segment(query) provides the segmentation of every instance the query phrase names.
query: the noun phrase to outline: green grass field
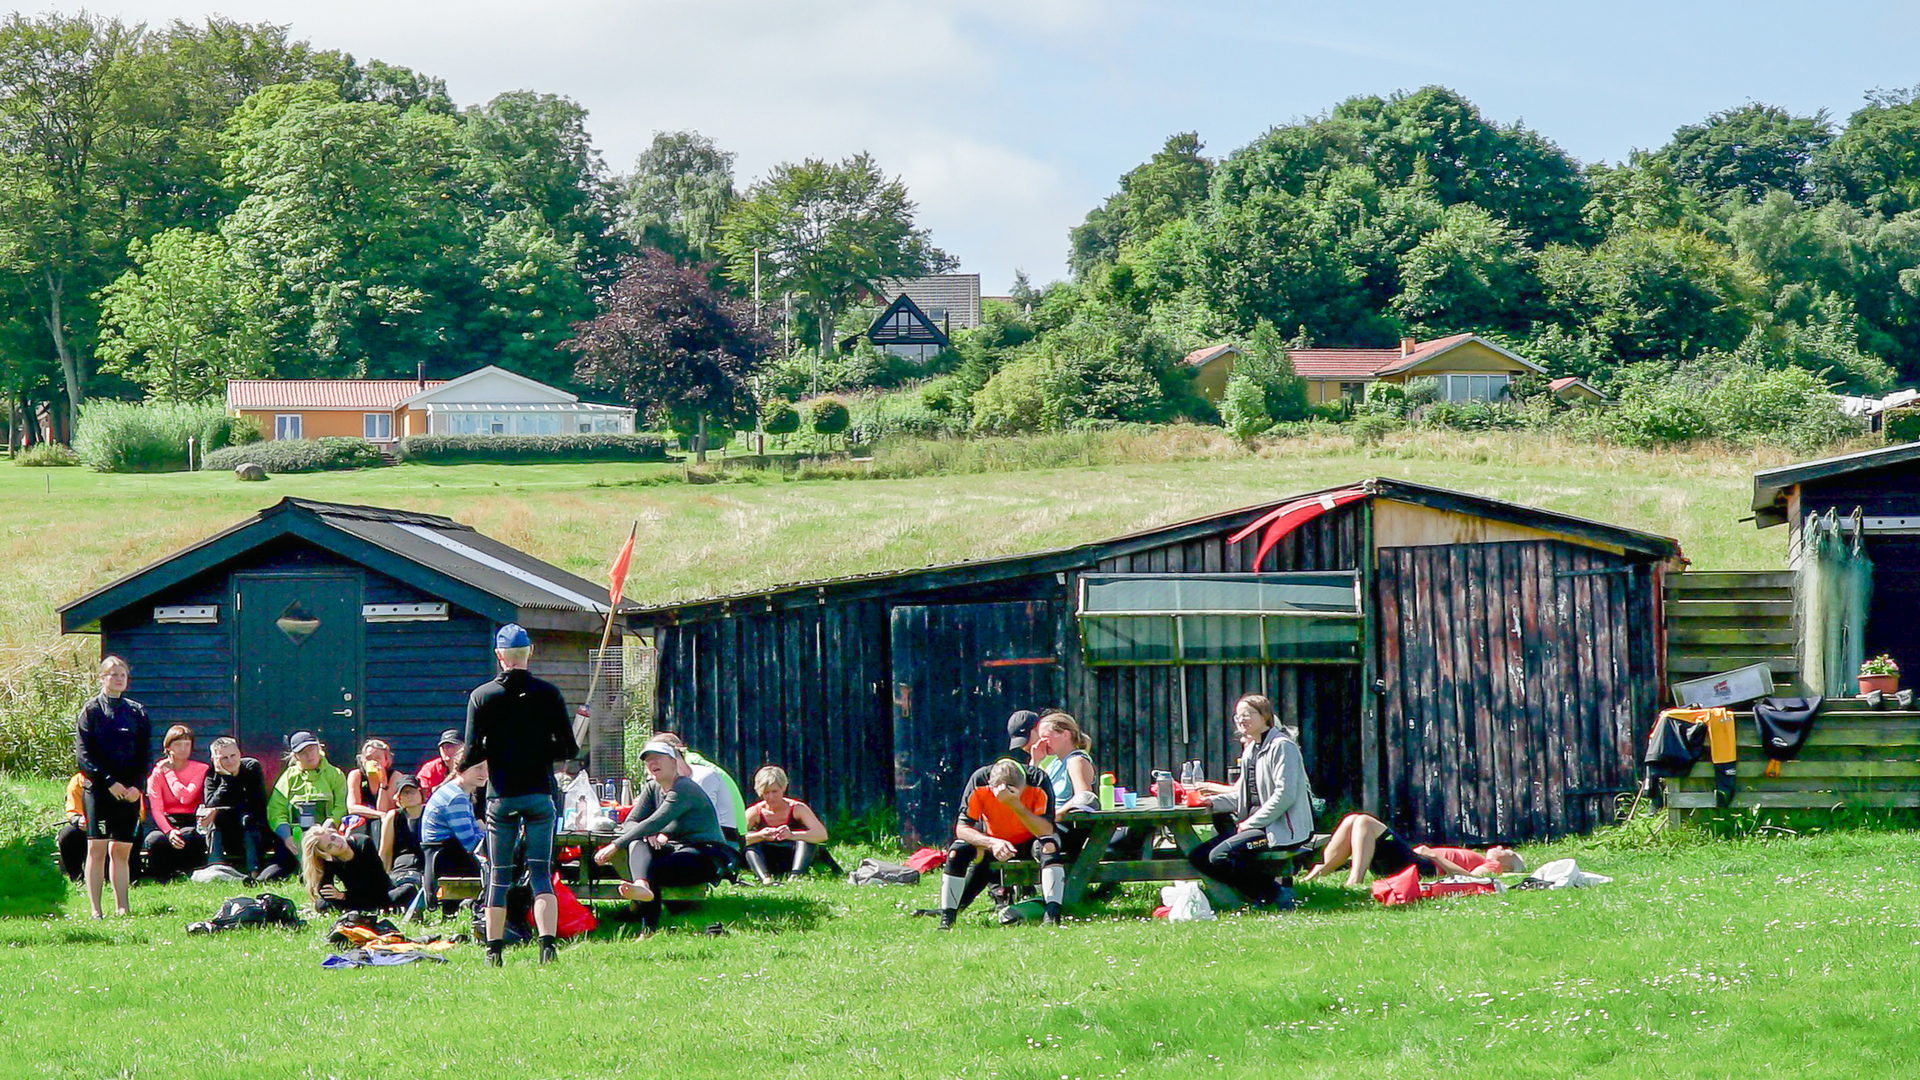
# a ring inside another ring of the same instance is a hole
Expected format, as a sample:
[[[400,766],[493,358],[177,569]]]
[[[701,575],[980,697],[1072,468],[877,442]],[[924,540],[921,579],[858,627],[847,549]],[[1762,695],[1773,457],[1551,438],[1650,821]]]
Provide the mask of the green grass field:
[[[1902,832],[1839,833],[1632,846],[1603,838],[1528,850],[1534,860],[1567,853],[1617,882],[1585,892],[1515,892],[1387,910],[1344,886],[1305,887],[1305,909],[1283,915],[1227,913],[1216,922],[1171,925],[1145,917],[1154,900],[1143,886],[1056,929],[995,927],[980,907],[946,936],[909,911],[934,903],[935,886],[856,887],[818,877],[803,886],[721,890],[710,903],[644,941],[609,907],[601,931],[564,949],[559,966],[542,969],[521,949],[497,972],[469,945],[444,965],[324,972],[324,926],[190,938],[182,930],[236,888],[136,886],[133,918],[92,923],[76,888],[61,919],[0,921],[0,984],[10,988],[0,1075],[15,1077],[349,1078],[403,1076],[599,1077],[656,1073],[672,1076],[1106,1078],[1246,1076],[1425,1078],[1457,1072],[1522,1077],[1905,1076],[1917,999],[1920,838]],[[723,938],[697,932],[715,920],[730,928]]]

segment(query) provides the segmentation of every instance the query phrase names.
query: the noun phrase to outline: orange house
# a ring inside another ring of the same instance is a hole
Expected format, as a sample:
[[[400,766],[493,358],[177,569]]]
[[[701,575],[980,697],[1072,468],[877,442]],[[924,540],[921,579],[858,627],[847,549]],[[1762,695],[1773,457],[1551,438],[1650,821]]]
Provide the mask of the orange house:
[[[311,439],[329,436],[359,437],[384,445],[415,434],[515,434],[634,433],[634,408],[585,402],[571,393],[491,365],[450,380],[230,380],[226,391],[229,414],[254,419],[266,439]]]

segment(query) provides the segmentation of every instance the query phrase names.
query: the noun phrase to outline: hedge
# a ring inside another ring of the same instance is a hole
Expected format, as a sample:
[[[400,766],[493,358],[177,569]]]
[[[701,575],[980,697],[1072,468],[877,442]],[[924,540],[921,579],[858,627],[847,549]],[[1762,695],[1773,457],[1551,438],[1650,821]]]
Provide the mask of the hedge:
[[[1886,441],[1890,443],[1902,443],[1920,441],[1920,408],[1898,408],[1885,413],[1883,422]]]
[[[244,463],[256,463],[270,474],[342,470],[383,465],[380,451],[368,440],[350,437],[326,437],[315,440],[274,440],[216,451],[205,458],[206,469],[231,470]]]
[[[497,435],[465,434],[411,436],[398,441],[396,452],[400,460],[417,463],[450,464],[477,463],[490,464],[666,461],[667,445],[660,436],[632,434]]]
[[[221,403],[137,403],[104,400],[87,403],[82,409],[73,447],[85,464],[97,471],[114,473],[183,471],[188,468],[188,439],[193,439],[197,455],[258,440],[261,434],[252,420],[227,415]]]

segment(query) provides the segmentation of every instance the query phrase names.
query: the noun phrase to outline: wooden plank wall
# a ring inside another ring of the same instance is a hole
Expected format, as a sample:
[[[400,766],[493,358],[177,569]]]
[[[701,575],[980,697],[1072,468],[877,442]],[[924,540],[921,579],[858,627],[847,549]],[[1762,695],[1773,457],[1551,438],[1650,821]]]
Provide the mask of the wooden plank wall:
[[[128,696],[146,706],[153,725],[151,757],[157,761],[161,754],[160,741],[169,725],[184,722],[196,732],[196,756],[204,761],[211,739],[234,733],[234,670],[231,598],[224,574],[190,582],[159,597],[151,604],[123,613],[132,617],[110,619],[102,626],[101,655],[119,655],[132,667]],[[157,606],[217,604],[218,624],[159,624],[152,621],[152,608]]]
[[[1092,754],[1102,770],[1113,771],[1124,785],[1144,785],[1151,771],[1196,758],[1205,762],[1210,777],[1221,778],[1240,750],[1231,728],[1232,705],[1245,693],[1263,693],[1271,698],[1282,721],[1299,732],[1313,790],[1335,808],[1359,806],[1362,789],[1359,722],[1360,665],[1230,665],[1090,667],[1084,663],[1071,601],[1064,605],[1060,621],[1068,710],[1084,724],[1095,742]],[[1230,545],[1228,531],[1099,561],[1101,573],[1225,573],[1357,569],[1362,541],[1359,503],[1322,514],[1281,541],[1258,567],[1251,565],[1257,538]],[[1070,574],[1067,597],[1075,597],[1078,583]],[[1182,722],[1181,682],[1185,685],[1185,726]]]
[[[655,729],[674,731],[733,774],[745,791],[759,766],[776,763],[788,771],[795,794],[829,815],[892,809],[894,776],[887,609],[884,600],[861,600],[793,610],[736,612],[726,618],[661,628],[657,633],[659,671],[655,697]]]
[[[1830,699],[1825,702],[1797,758],[1782,763],[1778,777],[1764,776],[1768,761],[1750,711],[1736,713],[1736,790],[1729,806],[1733,812],[1755,809],[1920,808],[1920,712],[1894,709],[1871,710],[1860,699]],[[1666,780],[1666,802],[1672,816],[1680,819],[1693,811],[1712,811],[1716,806],[1716,788],[1712,763],[1703,760],[1686,776]]]
[[[1386,759],[1384,800],[1393,823],[1421,841],[1481,843],[1539,838],[1586,830],[1606,818],[1612,790],[1628,788],[1656,703],[1651,570],[1643,563],[1557,541],[1380,549],[1378,591],[1381,609],[1382,742]]]
[[[489,621],[450,605],[448,620],[366,624],[365,703],[363,737],[378,737],[392,745],[398,767],[411,773],[438,756],[438,736],[444,729],[465,727],[466,704],[472,690],[494,674],[492,650],[493,626]],[[439,599],[373,571],[365,571],[364,603],[435,603]],[[350,768],[356,747],[345,750],[341,768]]]
[[[1788,690],[1800,684],[1792,571],[1727,571],[1691,570],[1665,577],[1664,615],[1667,625],[1667,668],[1669,681],[1683,681],[1759,663],[1768,664],[1778,686]],[[1876,601],[1880,584],[1876,570]]]

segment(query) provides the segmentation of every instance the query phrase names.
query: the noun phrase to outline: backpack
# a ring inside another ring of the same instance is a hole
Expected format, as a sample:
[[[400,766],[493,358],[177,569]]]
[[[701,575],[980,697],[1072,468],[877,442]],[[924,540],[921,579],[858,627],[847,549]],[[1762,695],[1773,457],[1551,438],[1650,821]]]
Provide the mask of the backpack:
[[[261,893],[257,897],[237,896],[223,901],[212,920],[191,923],[187,928],[188,933],[214,933],[245,926],[289,926],[298,928],[305,925],[292,901],[283,896],[272,893]]]
[[[850,884],[895,884],[908,885],[917,884],[921,876],[920,872],[904,865],[871,858],[861,859],[856,869],[847,876]]]

